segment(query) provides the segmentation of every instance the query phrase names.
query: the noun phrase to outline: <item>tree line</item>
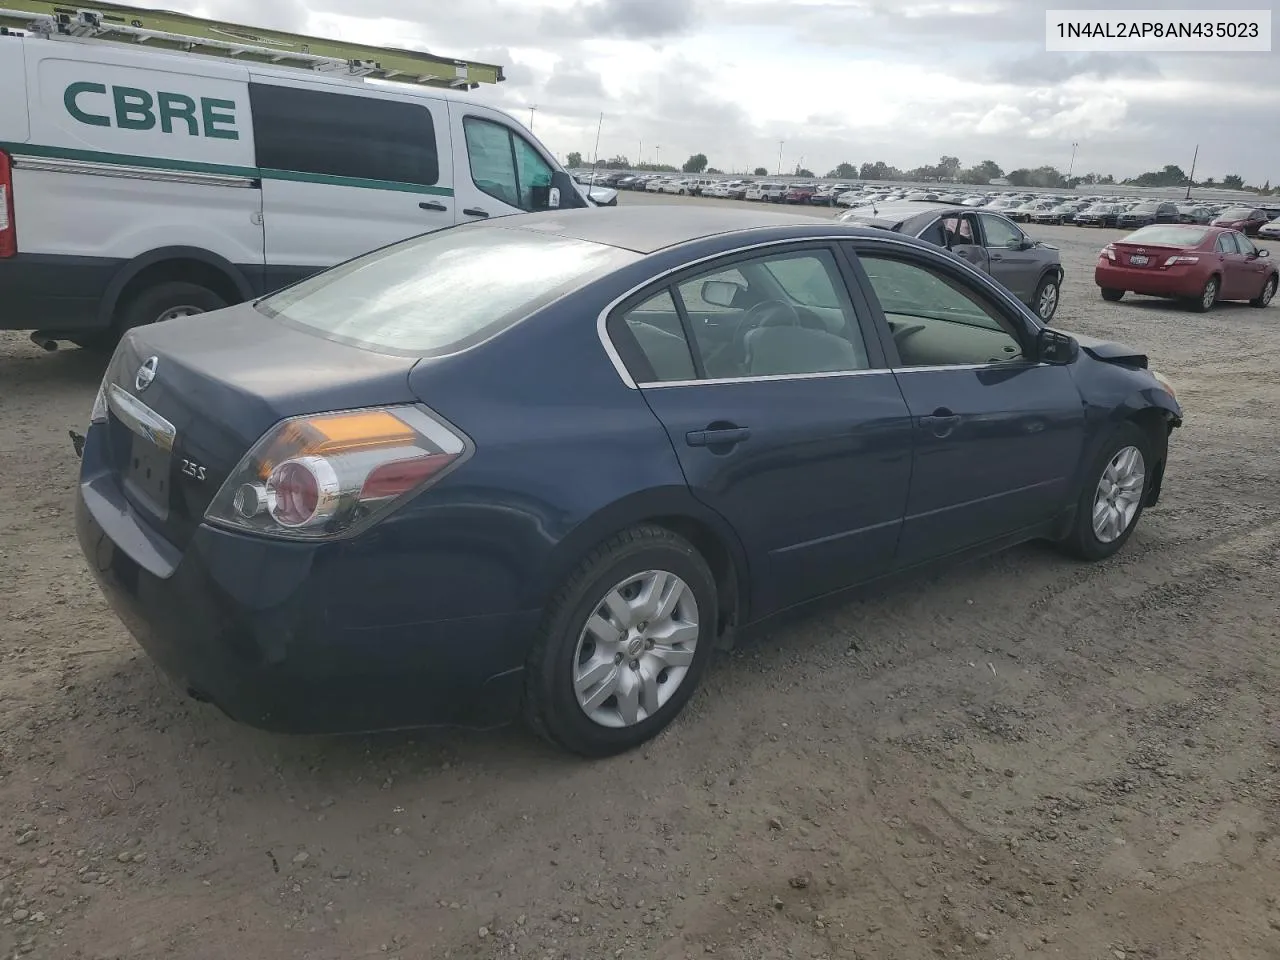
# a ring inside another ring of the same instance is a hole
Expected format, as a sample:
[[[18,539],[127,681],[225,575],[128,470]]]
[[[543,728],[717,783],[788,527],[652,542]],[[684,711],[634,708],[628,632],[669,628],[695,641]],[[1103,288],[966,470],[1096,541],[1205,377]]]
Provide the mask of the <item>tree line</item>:
[[[1151,171],[1118,182],[1111,174],[1090,173],[1069,177],[1052,165],[1006,171],[991,159],[966,167],[955,156],[942,156],[938,163],[904,170],[881,161],[865,162],[859,165],[844,161],[828,172],[824,179],[874,181],[933,182],[953,182],[984,187],[993,181],[1006,180],[1011,186],[1039,188],[1071,188],[1084,185],[1124,185],[1142,187],[1198,187],[1255,190],[1268,196],[1273,192],[1269,180],[1261,186],[1250,186],[1237,174],[1226,175],[1220,182],[1211,177],[1193,182],[1179,165],[1170,164],[1158,171]],[[680,168],[665,164],[633,164],[622,154],[596,164],[601,169],[698,174],[721,174],[721,170],[710,166],[705,153],[693,154]],[[574,168],[584,167],[581,153],[573,151],[567,156],[567,167]],[[813,178],[817,176],[812,170],[797,166],[790,176]],[[762,177],[771,175],[766,167],[756,167],[751,175]]]

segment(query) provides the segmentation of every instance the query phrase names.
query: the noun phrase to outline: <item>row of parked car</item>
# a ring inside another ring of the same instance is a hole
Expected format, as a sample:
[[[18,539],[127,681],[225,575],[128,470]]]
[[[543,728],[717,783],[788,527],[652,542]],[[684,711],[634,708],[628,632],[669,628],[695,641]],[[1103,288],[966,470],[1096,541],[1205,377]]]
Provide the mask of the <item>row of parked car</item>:
[[[855,208],[899,201],[925,201],[960,205],[998,213],[1016,222],[1027,223],[1109,227],[1133,229],[1155,224],[1177,223],[1220,226],[1238,230],[1250,236],[1280,237],[1280,206],[1257,206],[1218,202],[1178,202],[1137,198],[1122,198],[1095,196],[1074,197],[1028,193],[974,194],[878,189],[871,187],[854,196],[838,198],[839,205]]]
[[[840,195],[854,188],[850,183],[824,184],[804,182],[784,182],[654,174],[640,175],[617,173],[592,174],[588,172],[576,175],[580,183],[603,186],[618,190],[629,190],[677,195],[698,196],[765,202],[836,206]]]
[[[658,193],[780,203],[829,205],[853,208],[900,201],[922,201],[961,205],[996,212],[1017,222],[1136,229],[1146,225],[1172,223],[1222,226],[1265,238],[1280,238],[1280,205],[1272,206],[1217,202],[1177,202],[1137,198],[1049,195],[1026,192],[998,192],[935,191],[884,187],[873,184],[794,182],[612,172],[595,175],[588,173],[578,175],[585,184]]]

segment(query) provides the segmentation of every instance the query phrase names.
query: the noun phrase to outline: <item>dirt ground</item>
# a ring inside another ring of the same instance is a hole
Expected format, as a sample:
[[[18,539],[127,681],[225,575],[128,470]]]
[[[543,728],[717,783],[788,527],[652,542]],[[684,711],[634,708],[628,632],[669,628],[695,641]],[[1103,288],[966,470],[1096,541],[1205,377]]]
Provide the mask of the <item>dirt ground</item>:
[[[662,738],[634,754],[591,764],[557,754],[520,731],[295,740],[245,730],[175,691],[140,652],[100,598],[73,539],[71,500],[77,465],[66,430],[84,427],[102,366],[82,350],[43,354],[18,333],[0,338],[0,957],[144,960],[436,958],[887,958],[1274,958],[1280,955],[1280,653],[1276,647],[1280,598],[1279,307],[1224,306],[1205,317],[1149,302],[1102,303],[1090,279],[1093,256],[1111,232],[1046,227],[1034,233],[1061,245],[1068,276],[1059,326],[1145,346],[1178,387],[1188,420],[1174,437],[1164,496],[1117,559],[1092,567],[1033,545],[812,618],[719,660],[688,711]]]

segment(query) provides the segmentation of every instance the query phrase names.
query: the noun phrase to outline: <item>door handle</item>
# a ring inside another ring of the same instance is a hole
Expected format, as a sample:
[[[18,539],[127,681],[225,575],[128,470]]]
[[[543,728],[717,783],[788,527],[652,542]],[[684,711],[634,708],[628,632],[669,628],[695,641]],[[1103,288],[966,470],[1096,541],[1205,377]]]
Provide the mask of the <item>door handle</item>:
[[[724,446],[735,445],[750,438],[750,432],[749,428],[733,427],[724,428],[712,428],[696,431],[691,431],[686,434],[686,441],[689,446],[698,447]]]
[[[991,255],[989,260],[996,261],[1000,261],[1005,258],[1001,255]]]
[[[949,435],[959,424],[961,418],[950,410],[946,408],[939,408],[931,415],[919,417],[919,422],[922,427],[930,429],[935,436],[943,438]]]
[[[489,215],[487,211],[477,208],[467,208],[463,210],[464,215],[483,218],[487,218]]]
[[[438,211],[442,212],[447,210],[446,204],[436,201],[425,201],[419,203],[420,209],[427,210]]]

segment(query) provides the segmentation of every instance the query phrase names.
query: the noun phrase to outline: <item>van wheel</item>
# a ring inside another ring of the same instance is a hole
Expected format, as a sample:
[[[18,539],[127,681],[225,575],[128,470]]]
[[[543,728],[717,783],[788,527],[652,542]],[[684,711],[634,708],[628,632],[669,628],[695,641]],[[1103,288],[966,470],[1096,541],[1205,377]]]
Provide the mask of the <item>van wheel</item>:
[[[119,335],[133,328],[220,309],[229,305],[219,295],[202,286],[184,281],[168,281],[143,290],[122,306],[117,314],[116,328]]]
[[[717,593],[715,580],[705,560],[691,544],[666,528],[644,525],[618,534],[591,552],[551,601],[526,665],[525,716],[531,728],[558,746],[591,758],[617,754],[653,738],[675,718],[694,692],[711,656],[716,629]]]

